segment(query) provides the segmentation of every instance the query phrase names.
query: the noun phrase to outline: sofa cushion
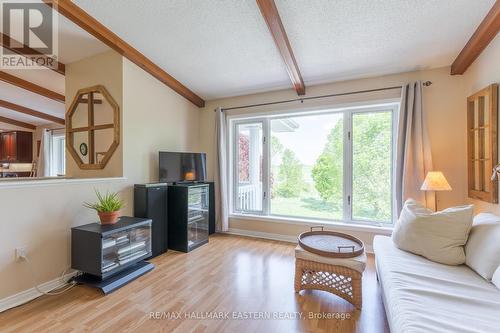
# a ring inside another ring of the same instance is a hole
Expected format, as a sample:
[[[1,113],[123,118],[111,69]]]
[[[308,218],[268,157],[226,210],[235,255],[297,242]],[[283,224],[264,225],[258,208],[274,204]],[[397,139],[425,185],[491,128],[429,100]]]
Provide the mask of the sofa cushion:
[[[433,212],[423,206],[414,200],[410,199],[406,201],[401,213],[400,217],[395,226],[392,236],[393,241],[398,248],[404,250],[421,255],[431,260],[441,263],[451,265],[458,265],[465,263],[465,256],[464,247],[472,224],[473,216],[473,205],[454,207],[437,212]]]
[[[500,216],[488,213],[481,213],[476,216],[465,248],[466,258],[466,264],[487,280],[491,280],[494,272],[500,264]]]
[[[494,273],[492,278],[492,282],[499,290],[500,288],[500,266],[499,266]]]
[[[485,280],[466,265],[451,266],[437,263],[416,255],[397,249],[389,237],[383,236],[375,236],[373,246],[375,254],[376,266],[390,330],[394,333],[411,333],[423,332],[430,333],[461,333],[498,332],[500,325],[500,291],[491,283]]]
[[[349,258],[335,258],[322,256],[314,253],[309,252],[305,250],[298,244],[295,249],[295,257],[300,259],[312,261],[331,265],[340,266],[346,267],[357,271],[362,273],[365,270],[367,258],[366,254],[364,252],[360,255],[355,257]]]

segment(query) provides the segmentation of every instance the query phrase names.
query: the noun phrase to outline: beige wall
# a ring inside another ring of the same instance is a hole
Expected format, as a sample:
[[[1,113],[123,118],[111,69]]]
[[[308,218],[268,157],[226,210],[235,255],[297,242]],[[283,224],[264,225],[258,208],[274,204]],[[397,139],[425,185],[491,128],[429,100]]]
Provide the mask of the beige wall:
[[[439,200],[440,207],[462,204],[465,200],[466,186],[465,172],[466,140],[465,136],[466,124],[464,105],[463,80],[462,76],[449,76],[450,69],[448,67],[431,70],[412,72],[373,78],[357,80],[307,87],[307,96],[315,96],[336,93],[387,87],[398,86],[410,81],[419,80],[430,80],[433,84],[429,87],[424,87],[424,108],[427,115],[427,124],[432,145],[432,152],[435,169],[443,171],[453,188],[453,192],[440,193]],[[213,178],[214,139],[214,121],[215,115],[213,111],[217,106],[227,107],[298,98],[294,91],[290,89],[283,91],[279,91],[211,101],[202,112],[200,132],[201,149],[208,152],[209,175]],[[399,98],[400,90],[392,90],[383,92],[354,95],[318,100],[286,104],[245,110],[256,113],[264,111],[289,108],[318,107],[322,104],[327,105],[338,105],[355,102],[365,102],[371,100],[379,100],[389,98]],[[287,235],[297,235],[298,231],[305,230],[305,226],[298,227],[285,223],[261,222],[253,220],[235,219],[230,219],[230,228]],[[372,233],[356,233],[360,237],[371,242]]]
[[[464,115],[466,111],[466,104],[465,100],[466,96],[469,96],[493,83],[500,84],[500,33],[490,44],[475,62],[468,69],[464,76],[464,95],[461,107],[462,107]],[[469,201],[475,205],[477,213],[486,211],[500,214],[500,204],[491,204],[477,200],[469,199]],[[464,174],[464,178],[466,178],[467,174]]]
[[[59,180],[65,183],[43,185],[43,181],[30,181],[32,185],[14,188],[6,186],[5,182],[0,185],[1,218],[0,229],[0,299],[33,287],[31,273],[27,264],[14,262],[14,248],[22,246],[26,246],[38,282],[42,283],[53,279],[60,275],[64,269],[68,267],[70,262],[70,227],[92,222],[96,220],[95,213],[83,207],[81,203],[94,199],[94,188],[101,190],[121,191],[128,186],[124,181],[86,182],[67,183],[63,180]]]
[[[14,262],[14,247],[27,246],[29,256],[40,283],[56,278],[70,263],[70,228],[96,220],[95,213],[80,206],[83,201],[94,200],[93,189],[119,191],[126,201],[125,214],[132,214],[132,185],[137,182],[157,181],[157,151],[161,149],[203,151],[208,152],[209,174],[213,178],[214,136],[214,108],[219,105],[225,107],[292,98],[297,98],[292,90],[273,92],[226,99],[210,102],[205,109],[200,110],[178,95],[126,60],[109,61],[111,67],[121,62],[122,71],[123,173],[126,179],[79,180],[56,183],[37,182],[28,187],[24,186],[9,187],[0,183],[0,201],[2,211],[0,229],[0,299],[33,287],[27,264]],[[428,118],[435,168],[444,171],[454,190],[440,195],[441,207],[463,203],[466,199],[466,136],[465,98],[471,93],[500,79],[498,60],[500,51],[499,36],[464,76],[449,76],[449,68],[399,74],[375,78],[308,87],[308,96],[397,85],[414,80],[431,80],[434,85],[425,88],[424,103]],[[251,220],[233,220],[230,228],[294,236],[306,227],[287,223],[274,223]],[[369,243],[374,233],[358,232],[358,236]],[[331,103],[343,103],[353,101],[352,97],[332,99]],[[367,98],[394,97],[394,91],[389,94],[376,94]],[[498,211],[498,205],[481,205],[483,209]],[[110,93],[117,99],[122,95],[119,90]],[[88,81],[85,85],[104,83]]]
[[[123,65],[124,127],[124,171],[128,178],[138,182],[151,182],[158,181],[158,151],[162,150],[179,151],[198,151],[199,133],[199,118],[200,110],[195,106],[170,89],[166,89],[165,85],[149,75],[145,75],[143,71],[125,58]]]
[[[122,61],[112,55],[106,54],[110,66],[120,63],[123,79],[117,74],[121,89],[109,91],[117,100],[123,94],[123,105],[122,109],[123,133],[124,179],[105,178],[98,180],[93,179],[61,180],[55,183],[49,183],[42,181],[32,182],[30,186],[8,187],[4,184],[0,184],[0,205],[1,209],[0,238],[0,301],[6,297],[34,287],[26,263],[15,263],[14,258],[14,247],[27,246],[28,254],[39,283],[47,282],[59,276],[70,264],[70,228],[76,226],[96,221],[96,214],[92,211],[82,207],[82,202],[94,200],[94,188],[103,191],[119,191],[126,205],[122,213],[127,216],[133,214],[133,203],[132,196],[134,183],[157,181],[157,165],[156,154],[159,149],[198,151],[199,109],[145,72],[126,60]],[[88,80],[85,85],[100,84],[104,82]],[[114,82],[106,84],[114,87]]]
[[[96,85],[103,85],[120,107],[120,114],[123,115],[123,57],[114,51],[109,51],[66,65],[65,84],[66,106],[66,110],[68,110],[79,89],[90,87]],[[94,170],[83,170],[78,167],[71,154],[66,154],[66,175],[70,177],[79,178],[114,177],[121,177],[123,174],[123,145],[120,144],[109,161],[104,169]],[[79,145],[83,142],[87,142],[87,135],[83,132],[75,134],[75,145],[77,153],[79,153]],[[121,134],[121,141],[123,141],[123,131]],[[96,152],[100,149],[96,144]],[[86,111],[80,115],[86,116]]]

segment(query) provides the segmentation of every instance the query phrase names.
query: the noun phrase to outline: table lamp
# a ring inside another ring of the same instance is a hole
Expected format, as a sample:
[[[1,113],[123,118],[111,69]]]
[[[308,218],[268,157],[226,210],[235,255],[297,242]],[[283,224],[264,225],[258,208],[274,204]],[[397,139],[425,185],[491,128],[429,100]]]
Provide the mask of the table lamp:
[[[434,204],[435,211],[437,211],[437,191],[451,191],[452,189],[445,177],[443,173],[439,171],[431,171],[428,172],[422,185],[420,189],[423,191],[432,191],[435,193]]]

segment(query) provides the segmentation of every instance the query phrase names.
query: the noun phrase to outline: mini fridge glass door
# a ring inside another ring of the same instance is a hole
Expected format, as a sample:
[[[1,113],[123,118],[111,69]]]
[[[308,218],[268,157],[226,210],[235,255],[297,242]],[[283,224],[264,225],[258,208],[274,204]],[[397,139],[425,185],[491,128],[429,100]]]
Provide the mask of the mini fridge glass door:
[[[197,186],[189,187],[188,192],[188,224],[187,228],[188,236],[188,251],[205,241],[208,240],[208,226],[209,188],[207,184],[203,186]]]

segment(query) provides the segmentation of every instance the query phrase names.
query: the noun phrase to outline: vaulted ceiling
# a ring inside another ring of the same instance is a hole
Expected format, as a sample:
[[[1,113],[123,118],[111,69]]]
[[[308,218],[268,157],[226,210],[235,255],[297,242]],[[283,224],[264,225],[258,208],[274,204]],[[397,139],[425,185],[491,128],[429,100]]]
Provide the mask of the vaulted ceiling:
[[[0,79],[0,117],[4,117],[15,121],[19,121],[36,126],[43,125],[52,124],[53,121],[31,115],[13,110],[13,108],[5,107],[6,103],[13,103],[22,108],[26,108],[46,114],[48,117],[53,116],[64,120],[65,106],[64,102],[58,101],[9,83]],[[65,64],[77,61],[93,55],[107,51],[109,48],[98,40],[62,16],[59,16],[59,61]],[[57,72],[45,69],[27,70],[24,69],[12,70],[1,69],[2,72],[29,82],[59,94],[64,95],[65,85],[65,77]],[[0,130],[7,127],[3,121],[0,124]],[[0,73],[0,77],[5,76]]]
[[[309,0],[275,0],[299,67],[306,85],[385,74],[446,66],[451,64],[493,4],[495,0]],[[203,98],[208,99],[279,89],[290,88],[290,81],[282,61],[255,0],[199,0],[185,1],[163,0],[75,0],[74,2],[181,82]]]
[[[494,0],[296,0],[274,0],[276,13],[281,19],[281,28],[286,34],[285,40],[294,56],[297,69],[306,86],[328,82],[446,66],[451,64],[495,2]],[[147,0],[74,0],[73,2],[197,95],[206,100],[265,91],[290,88],[290,66],[285,66],[283,50],[279,51],[275,43],[281,29],[273,31],[271,19],[266,14],[271,0]],[[37,125],[49,124],[49,120],[2,107],[1,101],[13,103],[63,119],[65,109],[63,103],[0,80],[0,116]],[[59,15],[59,60],[63,63],[70,63],[111,49],[62,15]],[[48,70],[3,70],[7,73],[64,96],[64,75]]]

